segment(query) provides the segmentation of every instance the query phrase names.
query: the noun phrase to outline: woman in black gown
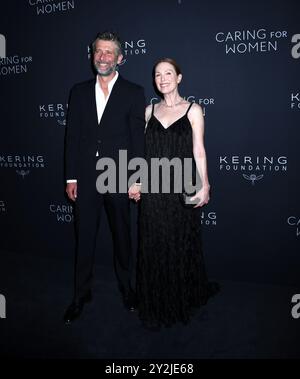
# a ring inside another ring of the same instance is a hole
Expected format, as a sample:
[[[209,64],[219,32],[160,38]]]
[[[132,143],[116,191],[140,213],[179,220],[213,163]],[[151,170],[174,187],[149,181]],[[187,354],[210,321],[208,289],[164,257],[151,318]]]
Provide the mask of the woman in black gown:
[[[140,220],[140,234],[137,273],[137,295],[139,306],[139,316],[146,326],[168,326],[178,321],[187,323],[194,310],[206,303],[207,299],[218,290],[217,285],[208,282],[204,265],[201,242],[201,222],[200,207],[208,203],[210,188],[207,173],[206,155],[203,141],[204,129],[203,111],[199,105],[185,101],[178,93],[178,85],[182,79],[180,68],[172,59],[167,58],[158,62],[154,67],[155,83],[163,98],[158,104],[148,106],[146,110],[145,151],[145,158],[150,168],[152,158],[165,158],[169,159],[178,158],[183,162],[184,158],[190,158],[196,168],[201,180],[202,186],[191,200],[196,201],[196,205],[191,208],[184,207],[179,194],[175,192],[172,183],[175,174],[170,176],[171,189],[170,193],[163,193],[161,184],[158,193],[152,193],[150,185],[146,194],[142,187],[141,192],[128,194],[137,201],[141,199]],[[159,179],[163,179],[162,174]]]

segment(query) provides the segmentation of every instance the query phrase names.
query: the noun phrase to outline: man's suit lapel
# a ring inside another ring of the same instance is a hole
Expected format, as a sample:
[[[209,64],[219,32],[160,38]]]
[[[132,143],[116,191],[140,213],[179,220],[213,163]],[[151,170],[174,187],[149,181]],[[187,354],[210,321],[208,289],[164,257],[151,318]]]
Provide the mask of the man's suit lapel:
[[[86,98],[87,112],[88,116],[89,114],[90,121],[90,125],[97,125],[98,123],[97,108],[96,104],[95,85],[95,80],[91,80]]]

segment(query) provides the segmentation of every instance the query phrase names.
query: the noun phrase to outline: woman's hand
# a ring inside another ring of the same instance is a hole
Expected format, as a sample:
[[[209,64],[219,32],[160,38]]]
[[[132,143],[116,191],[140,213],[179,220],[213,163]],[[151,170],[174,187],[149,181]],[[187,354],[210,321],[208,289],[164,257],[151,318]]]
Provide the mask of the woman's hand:
[[[128,193],[129,199],[131,199],[135,201],[136,202],[140,200],[141,196],[141,185],[137,183],[135,183],[129,188]]]
[[[199,199],[199,203],[193,208],[196,208],[201,207],[205,205],[209,202],[210,198],[209,191],[210,193],[210,186],[203,186],[196,194],[196,195],[191,198],[190,201],[194,201],[195,199]]]

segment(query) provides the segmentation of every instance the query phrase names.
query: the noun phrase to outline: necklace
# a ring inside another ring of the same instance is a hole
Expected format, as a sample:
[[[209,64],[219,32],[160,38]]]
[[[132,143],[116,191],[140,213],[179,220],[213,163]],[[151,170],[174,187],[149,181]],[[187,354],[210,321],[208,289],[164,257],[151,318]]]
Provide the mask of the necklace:
[[[180,101],[176,102],[175,104],[171,105],[166,104],[166,101],[164,100],[165,101],[161,103],[166,107],[171,108],[172,108],[182,103],[183,99],[181,97]]]

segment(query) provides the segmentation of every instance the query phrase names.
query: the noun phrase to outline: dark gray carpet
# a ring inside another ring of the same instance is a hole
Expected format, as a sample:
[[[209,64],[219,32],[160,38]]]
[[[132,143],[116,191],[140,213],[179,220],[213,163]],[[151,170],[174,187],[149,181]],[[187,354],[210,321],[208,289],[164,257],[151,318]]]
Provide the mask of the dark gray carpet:
[[[5,295],[7,303],[7,319],[0,319],[0,353],[1,357],[38,358],[104,358],[111,359],[124,358],[128,359],[143,358],[153,359],[250,358],[300,358],[300,320],[291,318],[291,297],[296,293],[300,293],[299,288],[219,280],[223,290],[201,310],[187,327],[180,324],[158,332],[145,330],[140,323],[135,313],[128,313],[123,307],[114,277],[109,268],[97,266],[93,302],[85,307],[82,317],[71,326],[65,327],[62,321],[62,316],[71,299],[72,289],[72,262],[46,258],[41,255],[38,259],[29,254],[21,254],[1,252],[0,283],[0,293]]]

